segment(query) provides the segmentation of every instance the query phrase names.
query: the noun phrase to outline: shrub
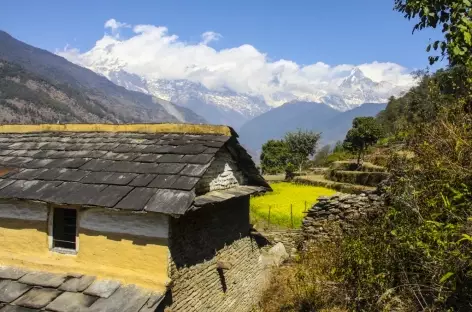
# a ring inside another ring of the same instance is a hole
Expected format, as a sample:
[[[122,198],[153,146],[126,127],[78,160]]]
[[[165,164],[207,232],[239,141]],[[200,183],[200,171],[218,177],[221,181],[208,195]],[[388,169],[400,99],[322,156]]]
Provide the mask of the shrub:
[[[326,174],[326,178],[333,181],[345,183],[356,184],[367,186],[376,186],[382,181],[388,178],[388,173],[382,172],[373,172],[351,171],[335,170],[331,170]]]

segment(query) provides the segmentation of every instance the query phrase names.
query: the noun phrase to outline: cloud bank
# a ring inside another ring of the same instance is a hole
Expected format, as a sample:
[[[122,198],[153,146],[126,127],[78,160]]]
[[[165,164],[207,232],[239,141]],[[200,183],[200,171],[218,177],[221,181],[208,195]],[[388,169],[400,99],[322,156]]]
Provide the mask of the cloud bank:
[[[209,89],[218,90],[228,88],[234,91],[263,97],[269,105],[277,106],[294,97],[315,100],[329,92],[335,92],[341,81],[357,66],[366,76],[376,82],[386,82],[396,87],[404,88],[413,85],[413,80],[408,69],[398,64],[375,62],[364,64],[342,64],[333,66],[320,62],[303,66],[289,59],[271,60],[268,56],[251,45],[246,44],[236,47],[217,50],[210,45],[223,37],[219,34],[212,31],[204,32],[199,43],[184,42],[176,34],[170,34],[166,27],[151,25],[131,25],[111,19],[105,22],[105,34],[91,50],[83,52],[69,46],[55,52],[73,62],[106,74],[110,70],[124,70],[142,76],[148,80],[161,79],[186,79],[201,83]],[[132,35],[125,38],[119,33],[125,28],[131,28]]]

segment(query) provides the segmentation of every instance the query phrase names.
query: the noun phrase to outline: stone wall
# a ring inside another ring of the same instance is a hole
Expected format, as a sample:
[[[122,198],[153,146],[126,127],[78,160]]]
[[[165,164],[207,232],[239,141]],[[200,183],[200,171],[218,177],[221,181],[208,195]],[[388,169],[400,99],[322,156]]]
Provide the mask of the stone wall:
[[[289,229],[287,230],[267,230],[261,233],[269,242],[272,246],[280,242],[283,244],[288,254],[292,256],[296,255],[298,250],[299,246],[302,242],[303,237],[301,229]]]
[[[223,149],[216,154],[215,159],[212,163],[196,186],[196,194],[203,194],[212,191],[226,189],[239,185],[246,184],[245,177],[235,161],[227,150]]]
[[[312,240],[328,240],[339,236],[343,233],[352,229],[360,222],[364,222],[368,220],[385,207],[384,197],[375,191],[361,193],[357,195],[351,194],[339,194],[329,197],[320,197],[317,202],[307,213],[302,223],[302,230],[305,241]]]
[[[233,199],[211,207],[206,207],[188,214],[180,218],[171,220],[170,250],[171,256],[170,275],[172,282],[167,303],[169,311],[222,311],[247,312],[258,301],[267,281],[268,271],[263,266],[261,259],[261,249],[265,243],[250,235],[249,212],[249,196]]]

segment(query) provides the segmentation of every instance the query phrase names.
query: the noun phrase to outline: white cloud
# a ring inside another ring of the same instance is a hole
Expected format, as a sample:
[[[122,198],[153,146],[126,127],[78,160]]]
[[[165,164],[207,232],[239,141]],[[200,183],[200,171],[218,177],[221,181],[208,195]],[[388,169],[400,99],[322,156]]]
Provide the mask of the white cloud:
[[[247,44],[236,47],[218,50],[207,45],[221,37],[220,33],[206,32],[202,34],[202,41],[196,44],[190,44],[169,33],[167,28],[150,25],[130,25],[111,19],[105,23],[105,28],[111,29],[112,35],[105,34],[90,51],[82,52],[69,46],[56,53],[74,62],[98,71],[111,67],[125,70],[149,79],[187,79],[201,83],[211,89],[230,88],[234,91],[263,96],[270,105],[279,105],[294,97],[298,97],[315,100],[329,92],[335,92],[343,77],[347,76],[353,68],[359,67],[366,76],[377,82],[385,81],[397,86],[410,86],[413,82],[408,69],[398,64],[374,62],[367,64],[343,64],[332,66],[321,62],[305,65],[301,65],[289,60],[270,60],[266,54]],[[118,37],[121,28],[132,28],[134,35],[125,39]]]
[[[207,44],[213,41],[217,41],[222,38],[222,35],[218,33],[210,31],[203,33],[201,37],[202,37],[202,42],[200,42],[204,45],[208,45]]]

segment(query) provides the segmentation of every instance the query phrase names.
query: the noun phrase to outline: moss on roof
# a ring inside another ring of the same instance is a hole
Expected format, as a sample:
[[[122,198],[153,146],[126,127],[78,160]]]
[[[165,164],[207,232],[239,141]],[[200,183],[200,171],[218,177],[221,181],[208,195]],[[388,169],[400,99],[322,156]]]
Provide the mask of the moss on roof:
[[[48,132],[124,132],[147,133],[176,133],[199,134],[215,134],[219,135],[232,136],[233,132],[231,128],[227,126],[199,124],[179,124],[164,123],[160,124],[84,124],[48,124],[26,125],[17,124],[11,125],[0,125],[0,133],[25,133]]]

